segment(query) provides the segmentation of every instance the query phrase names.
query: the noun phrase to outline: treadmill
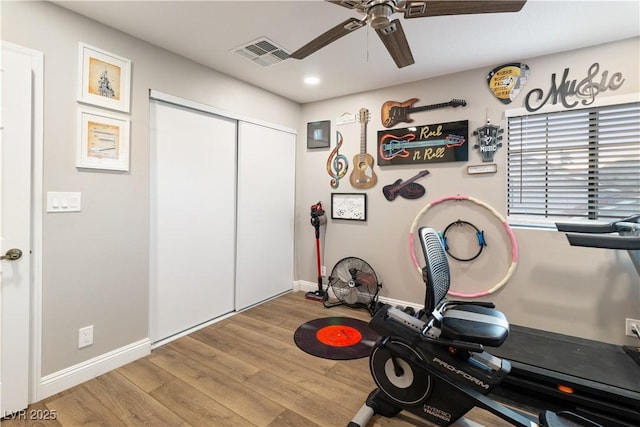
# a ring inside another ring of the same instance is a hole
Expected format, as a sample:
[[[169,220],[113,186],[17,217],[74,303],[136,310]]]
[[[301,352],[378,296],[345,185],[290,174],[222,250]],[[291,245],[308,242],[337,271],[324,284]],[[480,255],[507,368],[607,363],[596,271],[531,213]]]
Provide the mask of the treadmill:
[[[606,426],[640,426],[640,339],[637,346],[621,346],[548,332],[511,324],[509,336],[503,345],[491,350],[492,354],[510,361],[512,369],[495,394],[504,398],[533,406],[545,405],[553,410],[570,410]],[[627,250],[640,277],[640,214],[613,223],[598,225],[586,225],[563,223],[555,223],[558,231],[565,232],[570,245],[623,250]]]

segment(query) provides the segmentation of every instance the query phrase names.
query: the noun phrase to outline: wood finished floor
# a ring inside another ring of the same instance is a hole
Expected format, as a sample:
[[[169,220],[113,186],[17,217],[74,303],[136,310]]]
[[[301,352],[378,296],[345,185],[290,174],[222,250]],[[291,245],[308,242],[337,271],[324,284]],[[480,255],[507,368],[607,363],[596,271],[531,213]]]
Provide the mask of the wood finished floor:
[[[312,319],[335,316],[346,316],[367,321],[371,318],[367,311],[342,306],[329,309],[324,308],[321,303],[304,299],[304,292],[284,295],[240,313],[156,349],[148,356],[82,384],[31,405],[28,410],[56,410],[56,421],[3,419],[2,427],[33,426],[220,426],[345,427],[361,406],[374,385],[369,371],[367,358],[344,361],[321,359],[301,351],[294,342],[293,335],[298,326]],[[392,419],[375,416],[368,426],[431,426],[427,422],[404,413]],[[510,425],[483,410],[474,409],[467,415],[468,425],[505,426]]]

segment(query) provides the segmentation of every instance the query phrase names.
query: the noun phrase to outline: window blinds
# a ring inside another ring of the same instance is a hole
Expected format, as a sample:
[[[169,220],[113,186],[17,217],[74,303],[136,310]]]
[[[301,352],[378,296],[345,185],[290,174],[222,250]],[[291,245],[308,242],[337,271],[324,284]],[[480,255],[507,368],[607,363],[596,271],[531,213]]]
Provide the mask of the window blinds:
[[[593,108],[514,117],[508,118],[507,186],[507,210],[510,217],[538,219],[600,219],[613,220],[640,213],[640,102]]]

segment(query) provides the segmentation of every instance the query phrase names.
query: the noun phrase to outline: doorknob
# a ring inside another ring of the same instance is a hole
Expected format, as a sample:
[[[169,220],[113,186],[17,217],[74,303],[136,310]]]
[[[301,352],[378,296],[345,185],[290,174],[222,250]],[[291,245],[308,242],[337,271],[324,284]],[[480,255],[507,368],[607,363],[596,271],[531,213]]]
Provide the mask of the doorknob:
[[[12,248],[7,251],[5,255],[0,256],[0,260],[7,260],[12,261],[17,260],[22,257],[22,252],[21,250],[16,248]]]

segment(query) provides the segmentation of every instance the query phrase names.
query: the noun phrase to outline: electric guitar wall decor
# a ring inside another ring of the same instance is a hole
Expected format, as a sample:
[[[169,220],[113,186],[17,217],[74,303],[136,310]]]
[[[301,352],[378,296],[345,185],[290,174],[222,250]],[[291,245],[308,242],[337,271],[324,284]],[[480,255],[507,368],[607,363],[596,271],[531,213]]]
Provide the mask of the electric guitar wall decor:
[[[425,193],[425,188],[421,185],[415,182],[416,180],[429,174],[429,170],[424,170],[406,181],[399,179],[392,184],[384,186],[382,190],[383,194],[388,201],[393,201],[398,196],[408,199],[416,199],[422,197]]]
[[[369,111],[365,108],[361,108],[359,111],[359,120],[361,124],[360,153],[355,155],[353,159],[353,166],[354,166],[349,179],[352,186],[359,189],[365,189],[373,187],[377,182],[377,177],[373,169],[374,163],[374,159],[371,155],[367,153],[366,146],[366,125],[369,120]]]
[[[414,121],[414,120],[408,117],[410,113],[448,107],[466,106],[466,100],[454,99],[448,102],[417,107],[411,107],[419,100],[416,98],[412,98],[404,102],[387,101],[382,105],[381,112],[381,118],[382,124],[385,128],[389,128],[401,122],[410,123]]]

